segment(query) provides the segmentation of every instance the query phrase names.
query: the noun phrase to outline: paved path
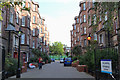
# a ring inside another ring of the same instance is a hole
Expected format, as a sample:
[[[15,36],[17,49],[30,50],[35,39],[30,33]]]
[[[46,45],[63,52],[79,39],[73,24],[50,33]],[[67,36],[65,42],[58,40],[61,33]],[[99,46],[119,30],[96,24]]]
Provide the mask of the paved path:
[[[75,69],[77,68],[69,67],[64,67],[64,65],[59,63],[58,61],[54,63],[53,61],[51,64],[45,64],[42,69],[38,70],[40,69],[36,68],[31,70],[28,70],[28,72],[21,74],[21,78],[94,78],[86,73],[82,72],[79,72]],[[12,78],[16,78],[14,77],[16,76],[12,77]]]

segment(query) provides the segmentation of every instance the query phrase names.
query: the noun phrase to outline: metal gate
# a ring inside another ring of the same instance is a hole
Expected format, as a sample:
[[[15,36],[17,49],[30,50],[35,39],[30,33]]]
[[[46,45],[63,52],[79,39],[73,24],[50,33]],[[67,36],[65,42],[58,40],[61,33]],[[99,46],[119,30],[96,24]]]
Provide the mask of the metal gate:
[[[118,46],[111,46],[109,47],[97,47],[94,49],[94,53],[95,65],[95,76],[96,80],[119,80],[119,76],[118,61]],[[112,74],[110,73],[105,73],[101,72],[101,60],[111,60],[112,70]]]

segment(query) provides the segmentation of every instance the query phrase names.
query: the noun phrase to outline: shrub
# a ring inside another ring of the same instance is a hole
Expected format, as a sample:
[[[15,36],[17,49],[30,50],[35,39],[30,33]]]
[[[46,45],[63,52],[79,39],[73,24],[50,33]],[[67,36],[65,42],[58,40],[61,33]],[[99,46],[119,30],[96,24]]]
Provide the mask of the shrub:
[[[14,58],[5,58],[5,70],[7,73],[16,74],[17,67],[18,63],[18,60]],[[20,62],[20,67],[21,69],[22,65]]]

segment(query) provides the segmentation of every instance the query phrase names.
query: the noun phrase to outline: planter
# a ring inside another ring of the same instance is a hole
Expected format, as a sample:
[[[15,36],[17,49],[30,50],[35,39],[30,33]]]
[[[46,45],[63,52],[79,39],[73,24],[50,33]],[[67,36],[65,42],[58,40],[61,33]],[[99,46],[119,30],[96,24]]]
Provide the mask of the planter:
[[[24,62],[22,67],[21,70],[22,74],[24,72],[27,72],[27,62]]]
[[[88,67],[85,65],[78,65],[77,68],[78,71],[81,72],[88,72]]]
[[[72,67],[77,67],[77,63],[72,63]]]
[[[72,61],[72,67],[77,67],[78,64],[79,66],[79,60],[77,60],[74,64]]]

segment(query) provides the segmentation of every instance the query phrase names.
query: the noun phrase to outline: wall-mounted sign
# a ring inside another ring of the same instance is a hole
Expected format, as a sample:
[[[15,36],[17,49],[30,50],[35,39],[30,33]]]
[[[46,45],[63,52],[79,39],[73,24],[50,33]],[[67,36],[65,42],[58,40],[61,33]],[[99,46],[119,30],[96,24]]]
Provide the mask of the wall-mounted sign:
[[[112,61],[109,59],[102,59],[101,62],[101,72],[105,73],[112,74]]]

